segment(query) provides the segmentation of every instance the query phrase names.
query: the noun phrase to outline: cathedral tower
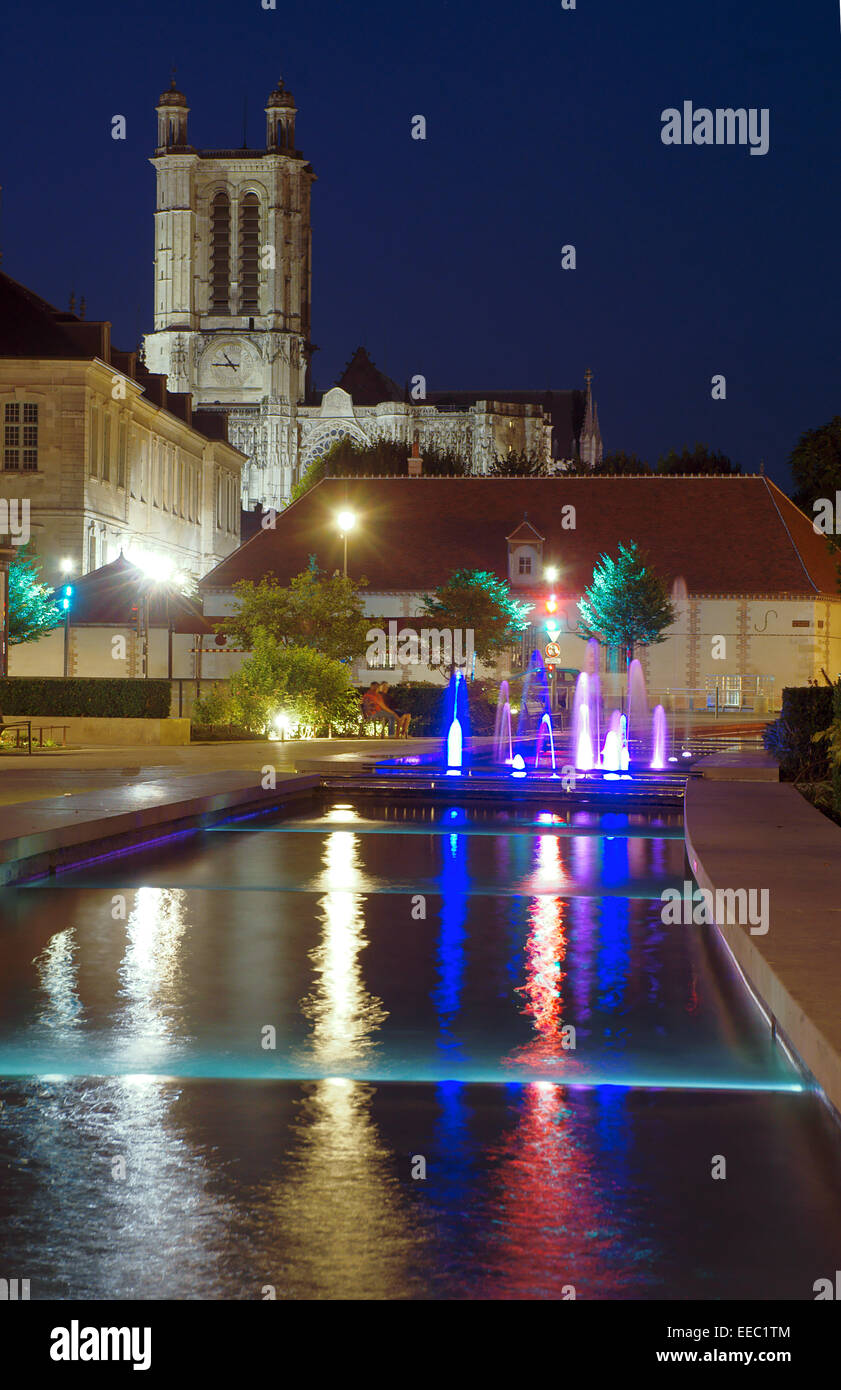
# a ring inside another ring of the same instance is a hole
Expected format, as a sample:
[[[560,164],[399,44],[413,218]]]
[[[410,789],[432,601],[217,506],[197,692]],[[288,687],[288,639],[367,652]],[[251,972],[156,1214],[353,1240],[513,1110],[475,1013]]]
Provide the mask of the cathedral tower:
[[[305,400],[311,353],[311,244],[310,193],[315,174],[295,145],[295,102],[281,80],[266,102],[266,150],[197,150],[188,144],[186,99],[173,82],[157,103],[158,144],[151,161],[156,171],[154,332],[145,337],[145,361],[150,370],[167,374],[170,391],[191,392],[196,406],[224,409],[229,417],[229,440],[250,458],[243,475],[243,505],[284,506],[296,480],[297,408]]]

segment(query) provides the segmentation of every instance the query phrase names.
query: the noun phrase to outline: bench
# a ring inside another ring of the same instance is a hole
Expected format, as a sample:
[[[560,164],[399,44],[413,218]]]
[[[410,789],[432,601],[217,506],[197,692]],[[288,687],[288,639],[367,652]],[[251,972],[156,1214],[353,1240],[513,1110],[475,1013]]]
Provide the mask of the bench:
[[[20,736],[21,732],[25,727],[27,737],[28,753],[31,757],[32,751],[32,739],[31,735],[32,721],[28,719],[14,720],[10,720],[0,717],[0,742],[3,735],[7,730],[14,730],[15,734],[15,747],[20,748]]]
[[[13,720],[0,719],[0,741],[7,730],[15,732],[15,747],[20,748],[22,731],[26,729],[26,734],[28,753],[32,755],[32,719]],[[35,731],[38,741],[38,746],[43,749],[45,733],[49,739],[58,731],[61,735],[62,746],[66,745],[67,733],[70,726],[55,724],[37,725]]]

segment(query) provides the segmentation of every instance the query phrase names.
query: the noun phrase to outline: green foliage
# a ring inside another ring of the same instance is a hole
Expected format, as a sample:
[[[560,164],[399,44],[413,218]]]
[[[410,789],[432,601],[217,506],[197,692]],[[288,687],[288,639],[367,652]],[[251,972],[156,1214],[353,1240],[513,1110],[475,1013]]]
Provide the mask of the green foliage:
[[[163,679],[91,678],[72,677],[65,678],[11,677],[0,680],[0,709],[4,715],[25,717],[54,715],[67,717],[166,718],[170,715],[171,693],[170,681]]]
[[[335,660],[349,661],[363,654],[366,649],[366,633],[375,621],[364,613],[360,589],[367,581],[355,581],[339,575],[328,577],[311,567],[293,578],[288,587],[283,587],[272,577],[266,577],[257,584],[243,580],[234,586],[239,608],[235,615],[216,624],[217,629],[235,637],[245,647],[252,648],[259,630],[263,630],[280,643],[310,647]]]
[[[722,453],[710,450],[707,445],[697,442],[691,452],[686,445],[679,455],[673,448],[658,460],[656,471],[661,474],[672,475],[684,475],[707,474],[711,475],[730,474],[741,474],[741,469]]]
[[[209,691],[200,695],[194,702],[191,717],[194,724],[210,728],[226,723],[229,703],[227,692],[215,682]]]
[[[595,637],[602,645],[625,647],[632,656],[634,644],[650,645],[666,640],[664,630],[675,621],[675,613],[663,581],[648,565],[635,541],[626,546],[620,543],[617,559],[602,555],[594,570],[592,583],[578,604],[580,617],[579,634],[586,638]]]
[[[285,645],[261,628],[256,634],[252,653],[231,677],[228,698],[223,710],[227,717],[224,721],[261,734],[270,733],[279,714],[287,717],[289,732],[316,733],[329,723],[342,727],[358,720],[359,709],[356,695],[350,683],[347,666],[309,647]]]
[[[833,718],[833,688],[828,686],[789,687],[783,689],[780,718],[766,726],[763,735],[764,746],[780,764],[781,780],[818,782],[826,780],[829,774],[828,746],[822,737]]]
[[[34,641],[50,632],[62,622],[63,614],[57,603],[52,587],[42,582],[40,564],[31,552],[30,545],[20,547],[9,566],[9,643],[13,645]]]
[[[812,734],[812,743],[825,745],[831,777],[832,791],[831,803],[833,816],[841,821],[841,680],[837,680],[831,688],[832,700],[832,721],[827,729]]]
[[[308,467],[293,488],[290,497],[290,504],[300,499],[325,476],[325,456],[321,456],[313,461]]]
[[[553,475],[555,466],[553,461],[534,454],[529,454],[524,450],[519,452],[511,451],[506,456],[495,455],[489,466],[488,472],[491,476],[504,477],[543,477]]]
[[[634,454],[629,454],[623,451],[618,451],[604,455],[601,461],[595,464],[592,473],[599,476],[634,475],[647,474],[651,472],[649,465]]]
[[[472,630],[475,655],[478,661],[491,662],[506,648],[519,639],[521,633],[528,625],[528,614],[534,606],[514,599],[508,584],[490,572],[464,568],[452,572],[448,580],[423,601],[424,615],[435,620],[435,627],[442,628]]]
[[[813,503],[819,498],[831,499],[834,503],[836,490],[841,490],[841,414],[823,426],[803,433],[789,458],[789,462],[795,489],[792,500],[811,518],[815,517]]]
[[[408,459],[412,448],[404,442],[383,438],[365,446],[347,435],[336,440],[329,450],[311,464],[293,490],[291,500],[296,501],[325,477],[393,477],[408,476]],[[454,450],[443,451],[427,447],[423,451],[423,474],[427,476],[463,476],[469,472],[468,460]]]

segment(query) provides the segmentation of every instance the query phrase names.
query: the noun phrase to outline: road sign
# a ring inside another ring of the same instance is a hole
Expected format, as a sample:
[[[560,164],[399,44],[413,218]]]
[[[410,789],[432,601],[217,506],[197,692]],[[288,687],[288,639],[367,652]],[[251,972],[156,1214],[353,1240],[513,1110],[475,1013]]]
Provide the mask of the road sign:
[[[559,644],[552,642],[548,642],[544,648],[544,657],[545,661],[557,662],[561,656]]]

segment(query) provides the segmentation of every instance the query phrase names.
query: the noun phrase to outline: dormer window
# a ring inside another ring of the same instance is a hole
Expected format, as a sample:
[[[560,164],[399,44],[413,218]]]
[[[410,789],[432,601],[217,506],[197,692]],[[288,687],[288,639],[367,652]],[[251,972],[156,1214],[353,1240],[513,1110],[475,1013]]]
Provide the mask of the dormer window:
[[[524,555],[522,554],[519,556],[518,569],[519,574],[525,576],[531,575],[532,569],[532,557],[529,555]]]

